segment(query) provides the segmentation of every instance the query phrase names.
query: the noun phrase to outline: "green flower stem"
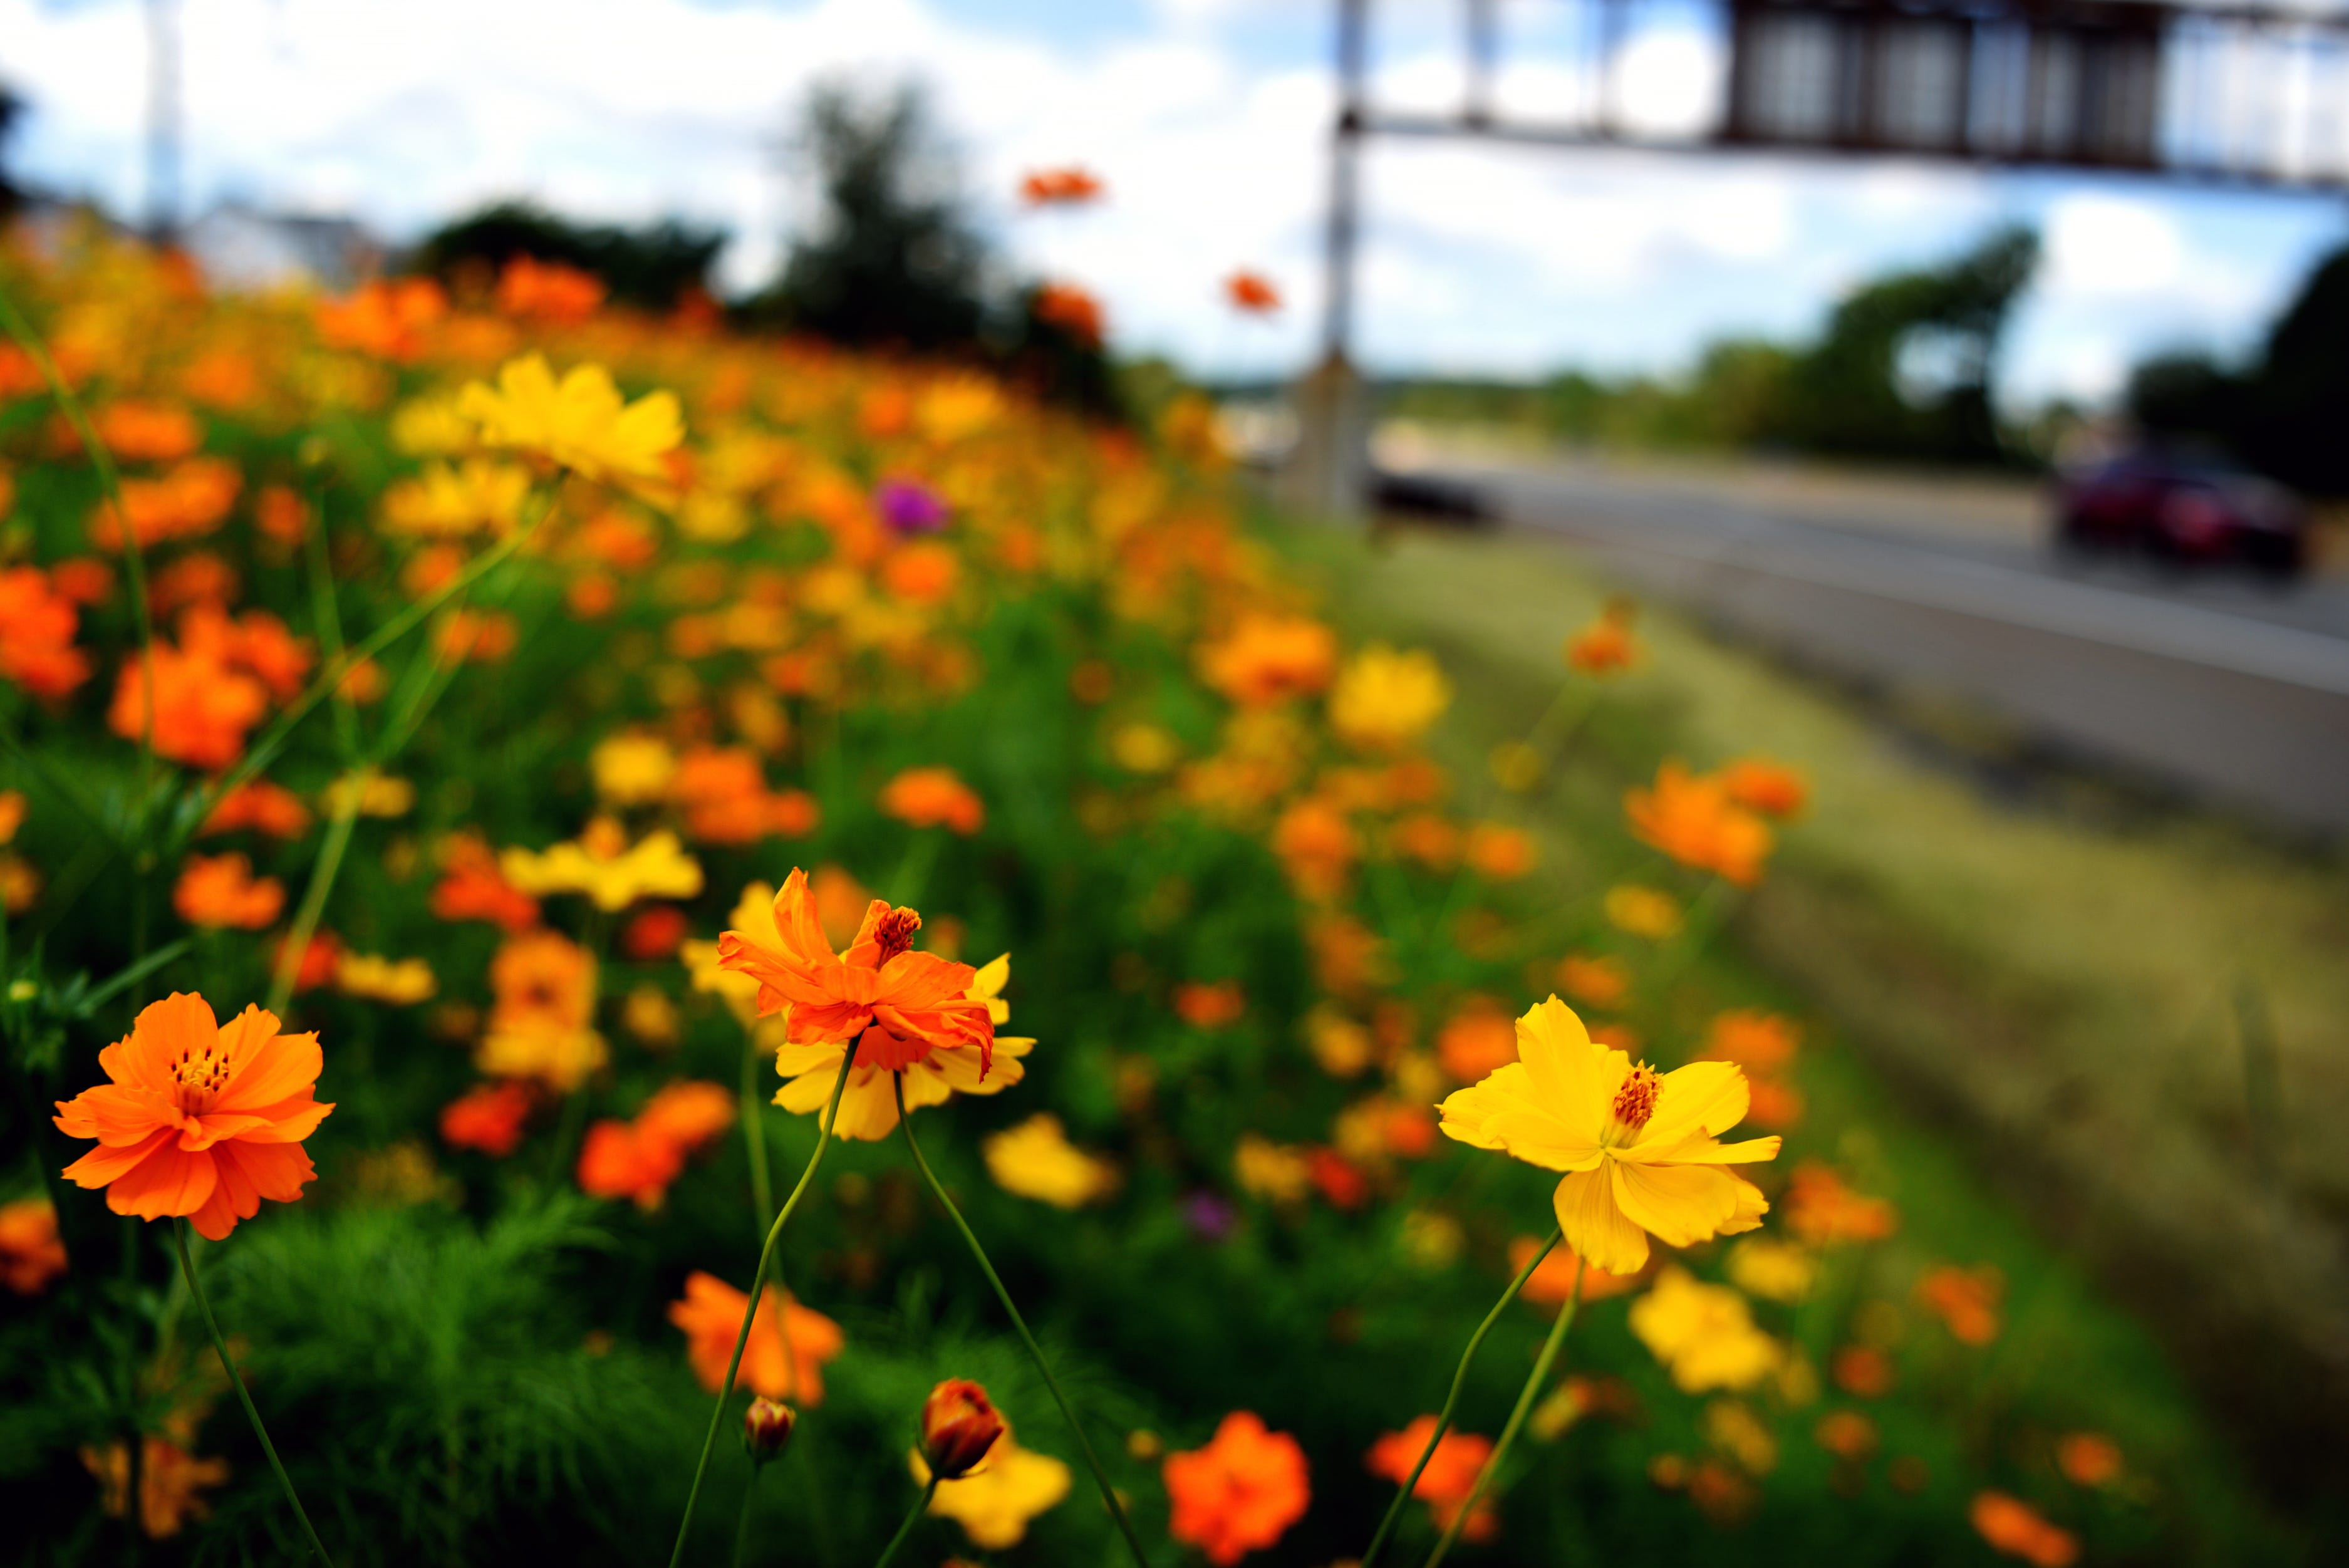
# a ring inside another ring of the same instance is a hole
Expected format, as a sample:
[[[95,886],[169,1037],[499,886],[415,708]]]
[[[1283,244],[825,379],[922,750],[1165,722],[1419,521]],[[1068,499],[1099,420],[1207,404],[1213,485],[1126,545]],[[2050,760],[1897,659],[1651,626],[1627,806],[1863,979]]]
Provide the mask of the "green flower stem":
[[[356,773],[346,775],[334,800],[334,811],[303,898],[279,953],[265,1009],[283,1019],[288,1006],[306,953],[322,918],[324,907],[354,834],[362,792],[362,774]]]
[[[1506,1427],[1464,1501],[1429,1557],[1423,1568],[1437,1568],[1498,1473],[1541,1388],[1546,1385],[1578,1311],[1587,1266],[1578,1261],[1572,1292],[1545,1343]]]
[[[800,1179],[766,1234],[735,1345],[717,1397],[668,1566],[678,1568],[683,1559],[690,1523],[726,1407],[736,1379],[774,1251],[787,1222],[809,1188],[829,1146],[840,1103],[851,1075],[859,1042],[853,1040],[848,1044],[838,1080],[820,1126],[819,1139]]]
[[[187,1242],[187,1220],[183,1218],[173,1219],[173,1236],[184,1276],[213,1344],[219,1361],[319,1561],[332,1568],[332,1561],[302,1504],[234,1364],[227,1344],[203,1291]],[[129,1501],[134,1516],[139,1504],[135,1495]]]
[[[1519,1272],[1468,1342],[1434,1428],[1420,1457],[1392,1502],[1361,1560],[1359,1568],[1372,1568],[1382,1547],[1414,1491],[1419,1480],[1449,1428],[1471,1364],[1491,1329],[1534,1273],[1563,1238],[1561,1231],[1554,1227],[1547,1241]]]
[[[927,1509],[938,1484],[937,1478],[934,1475],[924,1488],[923,1491],[876,1561],[874,1568],[885,1568]]]
[[[755,1209],[761,1231],[769,1221],[773,1207],[769,1158],[761,1116],[761,1104],[758,1092],[758,1068],[761,1056],[753,1032],[746,1025],[740,1090],[740,1110]]]
[[[758,1481],[764,1467],[761,1461],[753,1459],[740,1511],[731,1562],[734,1568],[741,1568],[746,1559],[750,1526]]]
[[[1049,1363],[980,1243],[921,1153],[905,1101],[903,1074],[893,1075],[898,1114],[912,1158],[932,1191],[968,1244],[1015,1327],[1076,1439],[1105,1503],[1130,1548],[1138,1568],[1149,1568],[1147,1555],[1108,1479],[1075,1411],[1063,1392]]]

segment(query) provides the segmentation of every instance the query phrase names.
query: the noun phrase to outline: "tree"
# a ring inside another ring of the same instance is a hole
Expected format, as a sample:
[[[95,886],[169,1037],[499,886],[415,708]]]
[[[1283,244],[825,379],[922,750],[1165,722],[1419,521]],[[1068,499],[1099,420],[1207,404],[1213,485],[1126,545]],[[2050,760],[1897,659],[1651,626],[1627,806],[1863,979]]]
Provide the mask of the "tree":
[[[777,284],[751,305],[753,314],[843,344],[900,348],[923,353],[975,349],[984,323],[985,250],[955,196],[953,160],[932,127],[926,99],[914,86],[864,96],[840,83],[827,83],[812,91],[802,114],[797,151],[813,169],[821,209],[812,228],[795,243]]]
[[[7,165],[7,155],[15,132],[21,121],[27,107],[24,99],[4,86],[0,86],[0,220],[4,220],[12,214],[23,201],[26,192],[10,177]]]
[[[641,228],[581,225],[527,202],[511,201],[492,205],[436,230],[420,244],[416,258],[418,269],[456,281],[472,273],[493,275],[516,255],[573,266],[600,277],[615,298],[660,311],[673,307],[687,290],[706,288],[709,272],[728,237],[722,230],[698,228],[672,219]]]
[[[2243,402],[2245,416],[2234,440],[2243,457],[2270,474],[2299,488],[2326,494],[2349,494],[2349,441],[2344,435],[2344,410],[2349,410],[2349,247],[2343,247],[2320,263],[2270,331],[2261,363],[2253,373]]]
[[[1819,342],[1798,357],[1787,375],[1785,406],[1777,433],[1799,446],[1845,454],[1964,462],[1996,461],[2002,454],[1992,399],[1997,358],[2013,304],[2035,268],[2039,240],[2029,229],[2011,228],[1993,233],[1968,253],[1940,267],[1893,275],[1865,285],[1837,305]]]

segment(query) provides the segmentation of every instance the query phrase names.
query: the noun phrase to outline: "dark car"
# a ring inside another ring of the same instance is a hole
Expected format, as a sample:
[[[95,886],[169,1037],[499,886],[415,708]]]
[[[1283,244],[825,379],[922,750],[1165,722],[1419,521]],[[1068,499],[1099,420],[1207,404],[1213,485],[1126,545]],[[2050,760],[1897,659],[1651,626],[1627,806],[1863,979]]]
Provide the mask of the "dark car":
[[[2290,493],[2270,482],[2218,462],[2154,452],[2136,452],[2066,473],[2059,483],[2056,522],[2058,545],[2075,551],[2131,551],[2178,564],[2241,564],[2279,576],[2293,575],[2304,565],[2306,524],[2303,509]]]

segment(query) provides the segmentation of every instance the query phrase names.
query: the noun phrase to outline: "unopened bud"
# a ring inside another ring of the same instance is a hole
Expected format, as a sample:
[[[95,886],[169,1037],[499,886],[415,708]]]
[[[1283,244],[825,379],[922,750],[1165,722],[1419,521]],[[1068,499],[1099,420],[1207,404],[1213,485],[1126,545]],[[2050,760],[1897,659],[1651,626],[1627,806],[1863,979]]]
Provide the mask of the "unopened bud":
[[[965,1379],[950,1379],[938,1384],[926,1400],[922,1415],[922,1454],[933,1475],[940,1480],[957,1480],[977,1468],[1006,1428],[981,1385]]]
[[[750,1403],[744,1419],[743,1435],[744,1447],[754,1463],[761,1464],[781,1457],[790,1442],[797,1418],[795,1410],[785,1402],[761,1396]]]

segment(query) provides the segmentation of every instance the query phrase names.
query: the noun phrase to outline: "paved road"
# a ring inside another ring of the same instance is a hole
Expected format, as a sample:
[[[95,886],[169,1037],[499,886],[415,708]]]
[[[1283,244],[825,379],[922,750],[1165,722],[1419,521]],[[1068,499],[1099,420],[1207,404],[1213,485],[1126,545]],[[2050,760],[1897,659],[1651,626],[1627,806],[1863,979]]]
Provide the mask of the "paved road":
[[[1733,478],[1689,483],[1632,471],[1453,459],[1435,471],[1477,484],[1508,524],[1565,535],[1614,576],[1807,658],[1899,688],[1961,696],[2067,750],[2163,780],[2210,799],[2299,826],[2349,831],[2349,583],[2323,577],[2282,589],[2226,576],[2180,579],[2130,562],[2072,568],[2016,532],[1937,521],[1931,491],[1921,488],[1910,515],[1868,520],[1779,493],[1742,494]]]

